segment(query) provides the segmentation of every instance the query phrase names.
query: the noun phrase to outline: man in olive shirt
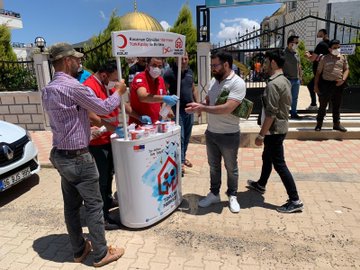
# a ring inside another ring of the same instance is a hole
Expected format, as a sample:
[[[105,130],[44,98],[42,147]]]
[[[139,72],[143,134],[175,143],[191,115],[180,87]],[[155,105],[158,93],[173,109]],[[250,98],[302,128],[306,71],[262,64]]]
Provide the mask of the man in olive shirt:
[[[340,52],[340,40],[331,40],[329,44],[329,53],[322,58],[317,69],[315,80],[315,85],[314,90],[319,96],[320,105],[317,117],[317,124],[315,128],[316,131],[320,131],[322,127],[324,116],[325,118],[327,105],[331,100],[332,106],[333,129],[343,132],[347,131],[340,123],[340,107],[342,100],[342,94],[345,87],[345,82],[349,74],[349,69],[347,60]]]
[[[248,180],[248,188],[252,189],[261,193],[265,193],[265,187],[270,176],[273,166],[280,177],[284,185],[289,197],[288,201],[276,210],[283,213],[290,213],[302,211],[304,207],[303,204],[299,198],[295,182],[285,162],[284,153],[283,142],[286,136],[288,129],[288,110],[291,103],[291,85],[288,79],[284,76],[282,68],[285,61],[284,53],[280,50],[267,51],[265,55],[264,69],[270,76],[269,81],[264,91],[262,99],[263,106],[261,118],[261,129],[255,141],[256,145],[261,146],[264,142],[264,148],[262,156],[263,161],[261,175],[258,181]]]

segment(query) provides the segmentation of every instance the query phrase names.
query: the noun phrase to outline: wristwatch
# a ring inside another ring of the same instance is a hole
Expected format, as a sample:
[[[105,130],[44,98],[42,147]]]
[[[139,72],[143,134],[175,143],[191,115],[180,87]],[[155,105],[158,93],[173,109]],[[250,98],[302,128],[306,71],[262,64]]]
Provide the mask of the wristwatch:
[[[258,134],[256,138],[260,140],[264,140],[264,136],[263,136],[260,134]]]

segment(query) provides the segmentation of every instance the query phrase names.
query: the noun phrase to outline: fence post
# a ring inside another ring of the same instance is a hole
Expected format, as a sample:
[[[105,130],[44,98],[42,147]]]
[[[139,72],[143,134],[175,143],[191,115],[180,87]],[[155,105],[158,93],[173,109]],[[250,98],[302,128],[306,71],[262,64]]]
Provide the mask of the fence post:
[[[38,88],[40,96],[41,98],[41,89],[43,89],[50,81],[51,80],[50,71],[48,59],[48,54],[46,53],[38,53],[33,55],[34,66],[35,70]],[[42,103],[41,101],[41,105],[43,113],[44,121],[44,125],[45,129],[49,129],[50,126],[48,117],[43,107]]]
[[[38,88],[39,91],[43,88],[51,81],[50,72],[48,61],[48,54],[46,53],[38,53],[33,55],[34,65],[36,76]]]
[[[207,94],[207,88],[209,84],[211,79],[210,64],[210,54],[211,46],[210,42],[198,42],[197,45],[197,56],[198,78],[198,87],[199,99],[200,101],[204,100]],[[207,120],[204,113],[204,115],[200,118],[199,119],[199,124],[202,124],[207,122]]]

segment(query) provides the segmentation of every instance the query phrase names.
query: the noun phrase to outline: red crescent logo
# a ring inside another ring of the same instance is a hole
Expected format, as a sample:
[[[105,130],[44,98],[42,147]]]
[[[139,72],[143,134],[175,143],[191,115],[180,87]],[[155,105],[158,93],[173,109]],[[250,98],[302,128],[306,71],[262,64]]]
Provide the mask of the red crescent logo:
[[[118,46],[118,48],[122,49],[126,47],[127,45],[127,38],[122,34],[120,34],[117,36],[123,39],[123,45],[122,46]]]

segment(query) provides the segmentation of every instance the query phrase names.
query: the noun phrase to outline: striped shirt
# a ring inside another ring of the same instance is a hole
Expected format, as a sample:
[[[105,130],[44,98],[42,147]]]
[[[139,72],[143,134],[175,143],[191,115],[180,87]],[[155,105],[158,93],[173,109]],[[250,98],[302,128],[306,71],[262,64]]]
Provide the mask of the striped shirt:
[[[95,96],[92,90],[81,84],[73,77],[62,72],[56,72],[53,79],[42,91],[42,103],[49,117],[51,127],[53,135],[53,147],[66,150],[74,150],[88,147],[90,139],[90,123],[87,111],[91,111],[99,115],[105,115],[113,111],[120,103],[120,97],[118,93],[115,93],[105,100],[100,99]]]

